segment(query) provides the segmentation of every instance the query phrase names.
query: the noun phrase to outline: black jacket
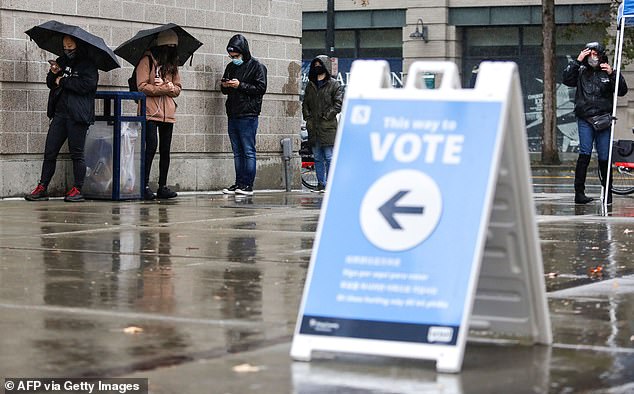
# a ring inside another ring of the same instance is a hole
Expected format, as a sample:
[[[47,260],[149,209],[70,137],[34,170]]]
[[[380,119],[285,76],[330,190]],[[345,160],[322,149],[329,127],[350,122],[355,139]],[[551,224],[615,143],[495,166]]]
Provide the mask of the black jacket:
[[[343,88],[339,82],[331,76],[331,62],[328,56],[322,55],[312,60],[309,72],[309,81],[305,89],[304,99],[302,105],[303,116],[306,123],[310,145],[315,145],[317,140],[321,145],[330,146],[334,145],[338,123],[336,115],[341,112],[344,93]],[[315,66],[317,63],[322,65],[326,71],[326,77],[322,81],[318,81],[318,77],[315,71]]]
[[[49,71],[47,75],[47,85],[50,90],[47,109],[47,117],[52,118],[56,115],[67,117],[79,122],[89,124],[94,123],[95,117],[95,97],[99,77],[97,67],[92,60],[78,52],[76,57],[71,60],[64,56],[58,57],[57,62],[61,69],[57,74]],[[60,81],[60,85],[56,86],[55,79],[60,76],[64,76]]]
[[[242,117],[259,116],[261,109],[263,96],[267,88],[267,68],[257,60],[251,56],[248,43],[244,36],[237,34],[231,38],[228,45],[242,54],[244,63],[238,66],[230,62],[226,67],[223,76],[223,78],[240,80],[240,84],[238,88],[229,88],[221,87],[221,92],[228,96],[225,104],[227,117]]]
[[[616,71],[613,71],[611,75],[600,69],[595,69],[589,66],[586,61],[580,62],[575,59],[568,64],[563,73],[563,83],[567,86],[572,87],[576,87],[575,100],[575,115],[580,118],[585,119],[592,116],[609,113],[612,113],[613,101],[616,79]],[[628,89],[627,85],[622,75],[620,75],[618,96],[623,96],[627,93]]]

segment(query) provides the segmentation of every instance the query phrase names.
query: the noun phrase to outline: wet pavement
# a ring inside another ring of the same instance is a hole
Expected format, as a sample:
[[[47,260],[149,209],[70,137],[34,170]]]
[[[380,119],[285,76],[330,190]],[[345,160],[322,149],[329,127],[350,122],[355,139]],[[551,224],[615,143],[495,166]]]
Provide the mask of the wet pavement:
[[[634,393],[634,196],[616,197],[609,217],[602,216],[598,202],[583,206],[572,205],[572,172],[558,168],[534,169],[534,194],[554,341],[553,346],[492,345],[469,341],[461,374],[437,374],[433,362],[350,355],[324,355],[310,363],[293,362],[288,355],[323,196],[307,192],[258,192],[252,197],[237,198],[216,193],[182,195],[173,201],[147,202],[89,201],[75,205],[58,199],[33,204],[14,199],[0,200],[0,377],[148,377],[151,393],[511,393]],[[600,189],[590,185],[588,193],[597,198]],[[598,184],[592,177],[587,183]]]

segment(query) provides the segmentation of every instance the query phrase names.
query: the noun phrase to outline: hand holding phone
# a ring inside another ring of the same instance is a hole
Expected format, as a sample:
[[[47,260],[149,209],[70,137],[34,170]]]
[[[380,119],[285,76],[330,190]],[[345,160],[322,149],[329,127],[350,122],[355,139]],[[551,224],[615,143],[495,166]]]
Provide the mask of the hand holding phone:
[[[50,65],[50,69],[53,73],[57,73],[60,69],[60,68],[58,64],[55,60],[50,59],[48,62]]]
[[[235,78],[231,79],[227,78],[223,78],[221,81],[223,85],[223,87],[232,88],[236,88],[239,86],[240,82],[236,79]]]

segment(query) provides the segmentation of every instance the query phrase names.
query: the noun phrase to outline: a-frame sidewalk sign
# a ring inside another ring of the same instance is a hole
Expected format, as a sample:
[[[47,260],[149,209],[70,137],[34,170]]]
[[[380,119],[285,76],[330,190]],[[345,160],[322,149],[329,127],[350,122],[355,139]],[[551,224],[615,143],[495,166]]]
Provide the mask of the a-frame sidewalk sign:
[[[467,336],[478,330],[493,338],[548,345],[552,340],[545,291],[542,261],[535,219],[521,91],[515,62],[483,62],[474,89],[461,89],[456,64],[449,62],[417,62],[411,65],[404,89],[390,88],[389,67],[386,61],[355,61],[342,112],[331,170],[290,355],[296,360],[309,361],[315,351],[340,352],[435,360],[437,371],[455,373],[461,370]],[[438,89],[425,89],[425,76],[432,72],[441,82]]]
[[[610,133],[610,149],[608,157],[608,164],[613,162],[612,158],[614,143],[615,125],[618,101],[619,87],[619,82],[621,75],[621,71],[625,30],[626,27],[630,27],[634,25],[634,0],[623,0],[618,9],[617,16],[617,25],[614,62],[613,70],[616,74],[615,80],[616,80],[613,99],[612,118]],[[607,189],[602,187],[601,199],[602,203],[602,210],[603,216],[607,216],[612,212],[608,208]],[[612,176],[612,171],[608,171],[605,185],[610,185],[610,180]],[[609,168],[613,167],[611,163]]]

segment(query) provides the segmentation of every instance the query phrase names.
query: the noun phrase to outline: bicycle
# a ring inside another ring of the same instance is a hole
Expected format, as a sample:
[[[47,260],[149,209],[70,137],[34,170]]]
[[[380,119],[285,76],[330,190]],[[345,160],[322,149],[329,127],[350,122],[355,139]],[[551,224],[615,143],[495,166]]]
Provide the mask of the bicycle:
[[[301,179],[302,185],[310,190],[317,190],[318,184],[315,168],[314,158],[313,156],[312,149],[308,142],[308,134],[304,125],[302,127],[300,133],[300,141],[301,139],[299,154],[301,158]]]
[[[619,140],[613,142],[612,161],[613,168],[612,175],[612,185],[611,189],[614,194],[621,195],[628,195],[634,193],[634,141],[630,140]]]

